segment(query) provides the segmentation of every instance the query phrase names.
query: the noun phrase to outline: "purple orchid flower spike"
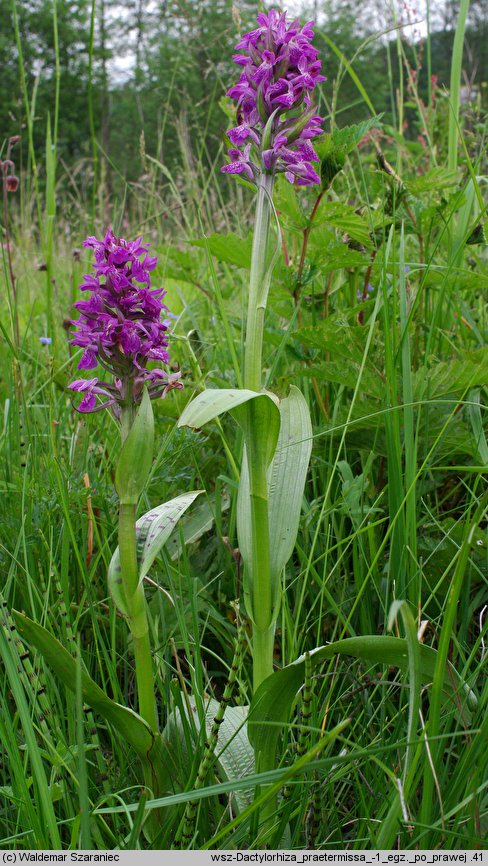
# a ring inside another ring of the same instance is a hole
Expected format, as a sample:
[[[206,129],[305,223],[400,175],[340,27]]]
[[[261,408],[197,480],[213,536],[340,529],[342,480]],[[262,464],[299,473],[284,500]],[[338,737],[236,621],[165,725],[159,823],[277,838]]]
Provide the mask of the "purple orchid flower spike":
[[[311,94],[317,84],[327,79],[321,75],[317,49],[312,46],[313,22],[308,22],[301,28],[298,19],[289,22],[285,13],[272,9],[268,14],[262,13],[257,16],[258,28],[246,34],[235,48],[243,53],[234,54],[233,60],[243,68],[238,82],[226,94],[237,101],[238,126],[228,131],[227,136],[234,147],[228,151],[231,162],[220,170],[233,174],[244,174],[254,182],[260,172],[271,174],[282,171],[291,183],[310,185],[321,181],[312,164],[319,159],[309,141],[323,132],[321,126],[323,119],[313,112]]]
[[[169,390],[183,387],[179,373],[170,373],[160,368],[148,369],[148,362],[153,361],[167,365],[169,361],[168,347],[172,314],[162,301],[166,291],[152,288],[150,273],[157,266],[157,258],[148,255],[149,246],[142,244],[142,237],[130,242],[118,237],[109,229],[102,241],[88,236],[83,245],[94,251],[93,273],[84,276],[80,288],[91,296],[74,304],[80,316],[71,323],[78,328],[71,340],[72,345],[83,348],[83,352],[78,369],[93,370],[100,364],[113,378],[109,383],[96,378],[77,380],[70,385],[70,389],[84,395],[77,410],[87,413],[110,407],[116,416],[120,416],[120,408],[130,402],[140,403],[145,384],[151,399],[166,396]]]

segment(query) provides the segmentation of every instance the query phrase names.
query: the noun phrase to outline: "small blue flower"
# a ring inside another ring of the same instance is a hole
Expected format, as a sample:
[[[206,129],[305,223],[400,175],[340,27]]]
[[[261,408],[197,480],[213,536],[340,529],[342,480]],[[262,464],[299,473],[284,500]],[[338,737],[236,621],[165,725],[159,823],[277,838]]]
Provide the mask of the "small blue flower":
[[[52,343],[52,338],[42,336],[44,337],[39,337],[39,342],[44,345],[51,345]]]
[[[358,289],[356,293],[356,296],[359,301],[367,300],[367,299],[372,292],[374,292],[374,287],[369,282],[364,290]]]

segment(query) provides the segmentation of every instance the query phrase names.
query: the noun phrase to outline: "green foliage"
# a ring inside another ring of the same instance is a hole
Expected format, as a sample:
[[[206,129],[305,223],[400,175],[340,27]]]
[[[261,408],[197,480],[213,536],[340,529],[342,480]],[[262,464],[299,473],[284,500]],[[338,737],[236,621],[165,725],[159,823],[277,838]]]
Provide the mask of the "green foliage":
[[[278,439],[267,474],[270,554],[270,571],[272,587],[273,620],[277,615],[280,602],[279,593],[279,582],[282,571],[293,553],[299,524],[304,489],[312,445],[312,429],[307,405],[300,391],[292,385],[288,396],[279,402],[280,424]],[[247,584],[246,594],[248,610],[253,611],[252,588],[256,578],[253,572],[252,557],[252,523],[249,507],[250,489],[248,459],[245,453],[243,460],[237,508],[240,552],[246,567],[245,575]]]
[[[324,135],[315,147],[320,161],[320,170],[323,190],[328,188],[336,175],[344,168],[346,157],[355,149],[370,130],[378,126],[382,115],[378,115],[359,123],[333,130],[332,133]]]
[[[216,234],[209,237],[204,240],[196,240],[192,242],[194,246],[200,247],[206,249],[220,261],[242,268],[249,269],[251,260],[252,236],[245,239],[241,238],[233,233],[226,235],[220,235]]]
[[[112,724],[122,737],[126,738],[141,760],[153,783],[153,791],[161,793],[171,789],[174,771],[171,767],[171,754],[162,738],[152,732],[144,720],[133,711],[111,700],[83,669],[81,675],[82,697],[95,711]],[[40,652],[62,683],[73,692],[76,688],[76,678],[77,662],[48,631],[19,612],[13,610],[13,616],[20,634]]]
[[[233,414],[239,424],[244,428],[249,423],[247,411],[238,409],[251,401],[257,402],[262,409],[260,413],[263,418],[263,430],[269,430],[268,443],[265,449],[267,462],[269,463],[275,448],[279,430],[279,416],[275,400],[271,395],[261,394],[245,389],[207,389],[190,402],[185,408],[178,422],[178,427],[187,426],[199,429],[225,412],[229,412]]]
[[[214,757],[222,780],[239,780],[254,772],[254,753],[247,735],[247,724],[248,706],[228,706],[219,727],[218,750]],[[191,752],[201,740],[200,717],[195,702],[184,708],[186,715],[183,719],[180,710],[176,709],[170,716],[164,731],[164,737],[173,753],[178,755],[178,761],[181,769],[191,763]],[[208,739],[219,705],[216,700],[210,699],[205,705],[204,711],[205,731],[205,739]],[[252,800],[252,791],[243,789],[235,792],[235,800],[238,810],[243,810]],[[188,729],[190,750],[187,749],[185,733]]]
[[[122,505],[137,505],[140,496],[144,489],[151,467],[153,457],[154,437],[154,419],[151,401],[146,388],[144,388],[142,399],[122,446],[116,469],[115,484],[120,501]],[[123,413],[127,410],[123,409]]]
[[[137,555],[140,583],[144,580],[159,553],[174,531],[180,519],[196,498],[203,490],[181,495],[153,509],[142,516],[136,523],[136,539]],[[112,557],[108,571],[108,586],[114,602],[119,610],[126,615],[129,613],[122,583],[119,547],[117,547]]]
[[[305,658],[302,657],[264,681],[254,696],[249,711],[248,729],[250,739],[257,753],[267,757],[275,754],[281,729],[289,715],[298,690],[304,678]],[[370,636],[366,635],[331,643],[327,646],[318,648],[310,652],[312,666],[317,666],[336,655],[346,655],[374,664],[389,664],[408,671],[409,653],[406,640],[384,636]],[[475,709],[477,705],[477,698],[452,667],[447,665],[442,680],[442,688],[444,695],[456,703],[456,699]],[[430,683],[436,666],[436,653],[432,648],[424,646],[420,648],[420,674],[424,683]]]

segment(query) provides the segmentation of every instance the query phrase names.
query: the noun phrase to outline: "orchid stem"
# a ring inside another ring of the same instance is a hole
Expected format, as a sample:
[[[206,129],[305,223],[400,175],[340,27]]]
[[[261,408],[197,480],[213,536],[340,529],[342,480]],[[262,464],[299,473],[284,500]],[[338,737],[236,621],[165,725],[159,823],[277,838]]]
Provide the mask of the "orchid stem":
[[[119,505],[119,515],[118,536],[122,583],[128,612],[128,625],[133,641],[136,672],[136,680],[140,714],[155,733],[158,729],[158,721],[155,698],[152,661],[147,610],[143,584],[139,579],[136,539],[136,504],[121,501]],[[121,411],[121,435],[123,444],[129,433],[133,420],[134,412],[129,400],[128,404]]]
[[[140,714],[155,732],[158,728],[153,682],[152,662],[146,604],[143,587],[139,580],[136,547],[135,521],[136,515],[136,506],[121,503],[119,509],[119,548],[122,582],[128,610],[128,624],[133,640],[136,670],[136,679]]]
[[[253,240],[249,289],[244,368],[244,387],[251,390],[260,391],[262,386],[262,355],[264,324],[264,319],[271,276],[271,270],[269,266],[269,245],[272,210],[271,198],[274,180],[272,175],[262,174],[258,184],[257,201]]]
[[[249,410],[251,414],[246,437],[246,446],[249,468],[250,498],[252,542],[252,568],[253,576],[251,600],[254,624],[253,629],[253,687],[255,691],[264,679],[273,674],[274,624],[272,620],[273,605],[270,566],[270,547],[267,479],[267,467],[262,460],[261,451],[257,446],[255,426],[252,422],[252,404]],[[244,366],[244,387],[254,391],[260,391],[262,387],[262,354],[265,310],[271,277],[270,252],[273,176],[264,174],[259,179],[252,252]]]

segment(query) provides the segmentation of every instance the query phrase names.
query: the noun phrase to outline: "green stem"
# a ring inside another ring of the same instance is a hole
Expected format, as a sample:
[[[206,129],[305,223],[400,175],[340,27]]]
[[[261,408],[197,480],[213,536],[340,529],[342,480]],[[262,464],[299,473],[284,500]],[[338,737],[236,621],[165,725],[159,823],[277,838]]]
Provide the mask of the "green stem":
[[[256,434],[250,405],[250,421],[246,438],[246,445],[249,469],[252,540],[252,608],[254,621],[253,636],[253,686],[255,691],[262,681],[273,672],[274,625],[272,621],[272,596],[270,562],[268,495],[266,471]],[[262,387],[262,353],[265,312],[272,270],[269,253],[272,209],[273,176],[263,174],[259,179],[253,239],[249,291],[244,368],[244,387],[259,392]]]
[[[265,630],[259,630],[255,625],[253,629],[253,687],[255,692],[261,682],[271,675],[273,671],[274,637],[274,622],[272,626]]]
[[[128,624],[133,640],[136,669],[136,679],[139,702],[139,712],[154,732],[158,730],[158,723],[154,692],[152,662],[146,604],[143,587],[139,580],[136,546],[135,524],[136,520],[136,505],[120,503],[119,510],[119,528],[118,535],[122,582],[128,610]]]
[[[154,690],[152,659],[146,603],[143,586],[139,579],[136,539],[136,519],[137,503],[120,501],[118,535],[121,575],[128,614],[128,624],[133,641],[136,671],[136,680],[139,703],[139,712],[154,732],[158,730],[158,721]],[[123,446],[131,430],[135,414],[130,380],[126,384],[127,396],[121,414],[121,442]]]
[[[471,0],[461,0],[452,53],[450,84],[450,108],[448,136],[448,168],[451,172],[456,170],[458,161],[459,123],[460,90],[461,80],[463,50],[467,16]]]
[[[254,408],[251,402],[249,409],[250,416],[246,440],[246,446],[249,469],[249,483],[251,518],[252,550],[252,611],[254,623],[253,632],[253,686],[255,691],[263,680],[273,673],[273,646],[274,640],[273,605],[270,564],[269,511],[267,475],[267,467],[261,444],[258,439],[259,432],[253,418]]]
[[[269,265],[269,245],[272,210],[271,198],[274,180],[273,175],[262,175],[259,182],[253,240],[249,289],[244,370],[244,387],[256,391],[261,390],[262,376],[262,350],[265,312],[271,276],[271,269]]]

